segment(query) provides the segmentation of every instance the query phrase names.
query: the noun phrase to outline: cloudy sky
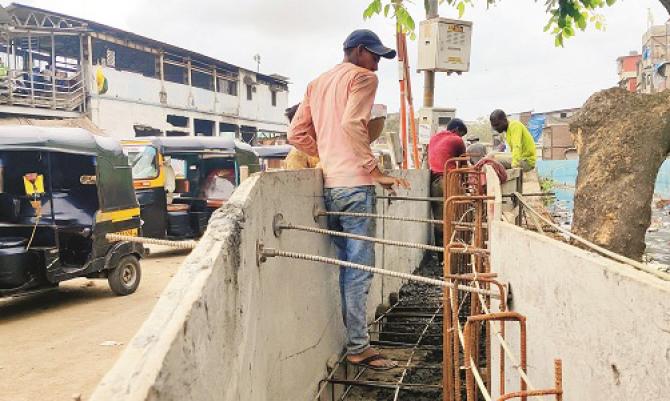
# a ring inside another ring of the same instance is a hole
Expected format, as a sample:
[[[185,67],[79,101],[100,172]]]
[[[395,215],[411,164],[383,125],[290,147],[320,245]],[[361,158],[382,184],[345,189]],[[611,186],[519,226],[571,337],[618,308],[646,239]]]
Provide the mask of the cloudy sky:
[[[616,85],[616,57],[641,48],[641,38],[647,27],[649,10],[656,24],[662,24],[669,16],[656,0],[620,0],[612,7],[603,11],[607,25],[606,31],[580,32],[566,43],[566,48],[554,48],[552,36],[542,31],[547,19],[542,1],[526,0],[502,0],[499,5],[488,9],[483,6],[467,9],[464,18],[474,22],[471,71],[460,76],[437,75],[435,106],[456,107],[461,118],[472,119],[486,115],[494,108],[502,108],[509,112],[532,110],[539,111],[580,106],[594,91]],[[261,72],[289,76],[292,82],[290,102],[299,102],[309,80],[341,60],[341,42],[351,30],[361,27],[375,30],[389,46],[394,44],[394,24],[380,16],[363,22],[362,12],[369,0],[116,0],[112,1],[92,0],[21,0],[22,3],[100,22],[209,55],[240,66],[255,69],[254,54],[261,54]],[[399,102],[396,62],[381,62],[379,72],[380,86],[376,102],[388,104],[390,112],[397,110]],[[420,107],[423,83],[421,74],[412,73],[416,107]],[[409,43],[410,64],[416,66],[416,44]],[[442,6],[440,16],[457,17],[455,10]],[[422,6],[413,10],[418,20],[423,16]]]

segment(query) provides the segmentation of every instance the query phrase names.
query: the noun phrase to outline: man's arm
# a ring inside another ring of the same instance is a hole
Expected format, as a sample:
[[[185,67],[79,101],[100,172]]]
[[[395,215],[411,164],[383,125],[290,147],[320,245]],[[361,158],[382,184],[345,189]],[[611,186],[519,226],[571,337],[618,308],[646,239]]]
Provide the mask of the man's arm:
[[[351,145],[353,152],[359,160],[359,165],[368,172],[372,172],[377,166],[377,162],[371,150],[369,140],[368,125],[378,83],[378,80],[375,74],[371,72],[363,72],[356,75],[351,84],[351,88],[341,123],[342,128]]]
[[[311,156],[318,156],[318,150],[316,142],[316,134],[312,118],[310,103],[311,83],[308,87],[303,100],[300,105],[295,115],[289,128],[288,137],[288,142],[293,145],[299,150]]]
[[[467,149],[465,145],[465,143],[461,137],[457,143],[456,148],[455,157],[460,157],[464,155],[467,151]]]
[[[508,143],[511,148],[512,152],[512,167],[519,167],[522,155],[522,142],[523,128],[518,124],[514,124],[508,131],[507,139]]]

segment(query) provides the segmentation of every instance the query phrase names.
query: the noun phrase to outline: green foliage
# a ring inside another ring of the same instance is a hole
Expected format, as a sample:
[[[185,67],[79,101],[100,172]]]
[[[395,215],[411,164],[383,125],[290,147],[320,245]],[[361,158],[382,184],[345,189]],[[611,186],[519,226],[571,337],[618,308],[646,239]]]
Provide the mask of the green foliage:
[[[591,24],[598,30],[605,30],[604,18],[595,11],[614,4],[617,0],[544,0],[547,6],[547,11],[549,15],[549,19],[544,29],[545,32],[550,32],[554,37],[555,46],[560,47],[564,46],[564,40],[574,36],[577,29],[584,31]],[[416,25],[414,19],[401,0],[372,0],[363,13],[364,20],[382,14],[388,18],[392,18],[397,21],[398,29],[408,34],[413,41],[416,37],[415,30]],[[475,0],[438,0],[438,4],[446,4],[457,9],[460,18],[465,14],[466,6],[474,6]],[[502,0],[478,0],[486,2],[487,7]],[[428,8],[428,0],[424,0],[424,4]]]
[[[550,192],[555,188],[557,183],[552,179],[550,178],[541,178],[539,181],[540,187],[542,192],[547,193],[545,192]]]

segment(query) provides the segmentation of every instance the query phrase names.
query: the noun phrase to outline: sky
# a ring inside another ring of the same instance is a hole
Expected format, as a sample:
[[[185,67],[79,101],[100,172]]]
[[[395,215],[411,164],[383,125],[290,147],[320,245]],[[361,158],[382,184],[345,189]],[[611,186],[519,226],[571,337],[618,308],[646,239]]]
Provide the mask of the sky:
[[[501,0],[498,5],[487,9],[480,0],[478,6],[467,8],[463,19],[473,21],[471,70],[461,76],[441,74],[436,76],[435,107],[456,107],[458,117],[469,120],[488,115],[493,109],[501,108],[510,113],[533,110],[537,112],[581,106],[591,94],[617,84],[616,58],[633,50],[641,51],[641,38],[647,28],[650,12],[656,25],[664,23],[669,16],[657,0],[621,0],[601,12],[606,22],[606,30],[581,32],[566,42],[565,48],[555,48],[553,37],[542,31],[547,19],[543,0]],[[380,17],[364,21],[361,14],[370,0],[116,0],[112,1],[92,0],[22,0],[21,3],[99,22],[202,53],[245,68],[256,70],[255,53],[261,56],[260,71],[267,74],[277,73],[291,78],[289,104],[300,102],[308,82],[342,60],[342,41],[355,28],[368,28],[376,32],[389,47],[395,44],[393,21]],[[376,102],[386,104],[391,112],[399,108],[398,70],[396,61],[381,60],[378,73],[380,81]],[[422,107],[423,75],[415,72],[417,55],[416,42],[409,41],[408,48],[415,108]],[[417,0],[411,9],[417,21],[424,19],[423,1]],[[457,12],[445,4],[440,9],[440,16],[456,19]],[[11,2],[1,1],[4,7]]]

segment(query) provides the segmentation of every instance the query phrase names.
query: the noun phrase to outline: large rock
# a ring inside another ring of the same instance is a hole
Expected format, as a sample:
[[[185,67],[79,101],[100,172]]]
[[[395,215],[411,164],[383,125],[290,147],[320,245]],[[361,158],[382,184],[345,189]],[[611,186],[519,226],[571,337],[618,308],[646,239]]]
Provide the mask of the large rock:
[[[571,125],[574,133],[580,159],[576,186],[574,216],[572,231],[588,240],[620,254],[640,261],[645,249],[645,235],[651,219],[651,205],[657,173],[670,149],[670,92],[651,95],[637,94],[618,88],[613,88],[596,93],[590,97]]]

